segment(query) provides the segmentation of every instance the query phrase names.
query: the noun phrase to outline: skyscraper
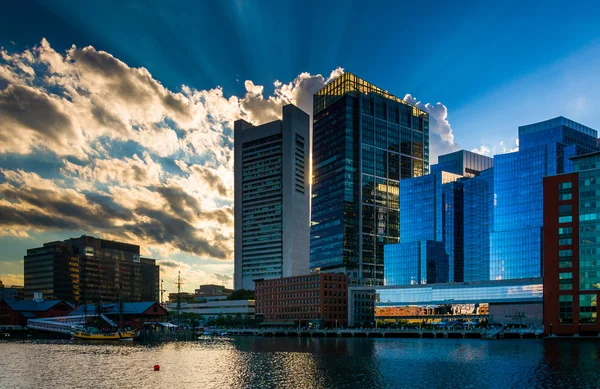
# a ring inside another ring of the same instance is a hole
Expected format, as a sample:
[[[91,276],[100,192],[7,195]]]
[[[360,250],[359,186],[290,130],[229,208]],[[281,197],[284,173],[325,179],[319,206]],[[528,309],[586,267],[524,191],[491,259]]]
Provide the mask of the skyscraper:
[[[32,299],[34,292],[42,292],[44,298],[59,299],[75,303],[102,301],[118,301],[120,295],[124,301],[158,301],[159,268],[153,259],[140,257],[140,246],[85,236],[62,241],[45,243],[42,247],[27,250],[27,254],[24,258],[24,266],[25,298]]]
[[[311,268],[323,271],[343,272],[349,275],[352,284],[383,285],[383,266],[384,244],[398,242],[399,230],[399,183],[401,179],[419,176],[428,173],[429,157],[429,115],[420,109],[350,73],[345,73],[324,87],[314,95],[313,136],[313,177],[310,256]]]
[[[266,279],[288,277],[307,274],[309,270],[310,180],[310,122],[309,115],[293,105],[285,105],[283,109],[283,119],[257,126],[251,124],[243,120],[236,121],[234,127],[235,135],[235,261],[234,288],[254,289],[254,279]]]
[[[543,176],[573,172],[573,163],[570,157],[599,150],[597,131],[562,117],[558,117],[544,122],[519,127],[519,151],[495,156],[494,161],[494,228],[491,235],[490,262],[490,279],[506,279],[540,277],[542,273],[543,217]]]
[[[489,280],[490,274],[490,234],[493,228],[494,206],[494,169],[492,168],[483,171],[477,176],[463,181],[464,197],[463,215],[464,231],[463,235],[464,245],[464,282],[481,281]]]
[[[400,243],[386,248],[385,255],[385,275],[386,285],[406,285],[424,283],[464,282],[464,261],[465,237],[464,215],[470,204],[464,201],[467,196],[464,186],[471,180],[477,178],[483,169],[487,169],[493,165],[493,158],[462,150],[457,152],[438,157],[443,166],[438,164],[431,167],[432,173],[424,176],[403,180],[400,184]],[[468,176],[473,178],[464,178],[463,173]],[[468,201],[473,201],[469,193]]]

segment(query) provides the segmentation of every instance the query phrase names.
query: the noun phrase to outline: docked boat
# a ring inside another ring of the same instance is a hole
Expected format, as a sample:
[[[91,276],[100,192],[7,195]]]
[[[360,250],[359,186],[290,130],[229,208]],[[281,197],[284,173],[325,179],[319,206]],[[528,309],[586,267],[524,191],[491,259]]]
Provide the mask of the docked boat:
[[[130,341],[137,337],[137,333],[134,331],[119,331],[104,333],[93,327],[74,327],[74,330],[72,334],[73,338],[77,339],[86,340],[115,340]]]

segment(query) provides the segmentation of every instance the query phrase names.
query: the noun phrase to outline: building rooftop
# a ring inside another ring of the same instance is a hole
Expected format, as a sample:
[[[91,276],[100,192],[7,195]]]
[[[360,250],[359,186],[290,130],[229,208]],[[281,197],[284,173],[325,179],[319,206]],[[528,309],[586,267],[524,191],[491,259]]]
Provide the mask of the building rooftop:
[[[585,134],[597,138],[598,136],[597,131],[591,128],[571,120],[562,116],[540,122],[522,126],[519,126],[519,136],[543,131],[560,126],[564,126]]]
[[[40,301],[30,300],[24,300],[4,299],[4,301],[10,306],[12,310],[20,312],[43,312],[48,310],[60,303],[64,301],[60,300],[44,300]]]
[[[428,118],[428,113],[381,88],[349,72],[344,72],[344,73],[327,84],[317,92],[315,94],[316,96],[327,95],[327,96],[336,95],[341,96],[350,92],[359,92],[365,94],[375,93],[387,99],[412,107],[414,116],[423,116]]]
[[[153,301],[149,302],[123,302],[123,314],[141,314],[143,313],[153,306],[156,302]],[[101,308],[103,314],[114,315],[119,314],[119,303],[112,303],[110,304],[103,304]],[[76,310],[70,313],[70,315],[83,315],[85,310],[83,305],[79,305]],[[87,314],[95,314],[96,310],[96,304],[87,304]]]

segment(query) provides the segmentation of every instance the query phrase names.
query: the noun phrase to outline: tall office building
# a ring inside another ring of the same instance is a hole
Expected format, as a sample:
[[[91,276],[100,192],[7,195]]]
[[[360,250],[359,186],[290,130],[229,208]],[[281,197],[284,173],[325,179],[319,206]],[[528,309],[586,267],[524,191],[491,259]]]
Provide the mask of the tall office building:
[[[544,177],[544,320],[546,333],[564,335],[588,335],[597,336],[600,332],[597,314],[598,295],[600,291],[600,201],[600,151],[571,158],[574,165],[574,173]]]
[[[540,277],[542,273],[543,217],[543,176],[573,172],[573,165],[570,157],[599,150],[597,131],[563,117],[559,117],[543,122],[519,127],[519,151],[495,156],[494,161],[494,228],[491,235],[490,262],[490,280]]]
[[[443,165],[438,164],[431,167],[432,173],[425,176],[404,180],[400,184],[400,243],[385,248],[385,275],[386,285],[405,285],[431,283],[464,282],[464,269],[465,229],[464,216],[470,206],[465,200],[474,201],[472,194],[466,195],[465,186],[471,179],[476,179],[481,172],[494,164],[492,158],[462,150],[448,155],[439,156],[439,160]],[[464,178],[463,173],[468,176],[473,178]]]
[[[384,244],[398,242],[399,230],[399,184],[402,179],[420,176],[428,172],[429,158],[429,118],[427,113],[350,73],[345,73],[324,87],[314,95],[313,136],[313,177],[310,256],[312,269],[330,272],[343,272],[349,276],[352,284],[371,285],[383,285],[383,267]]]
[[[235,136],[235,263],[234,288],[254,290],[254,280],[288,277],[307,274],[309,270],[310,180],[310,122],[309,115],[293,105],[285,105],[283,109],[283,119],[257,126],[251,124],[243,120],[236,121],[234,126]]]
[[[489,280],[490,274],[490,234],[493,228],[494,206],[494,168],[488,168],[472,178],[462,181],[464,192],[463,220],[464,264],[463,268],[464,282],[482,281]]]
[[[155,264],[155,260],[140,257],[140,246],[84,236],[63,241],[45,243],[42,247],[27,250],[27,254],[24,258],[24,266],[25,298],[32,299],[34,292],[41,292],[44,298],[59,299],[75,303],[102,301],[118,301],[120,295],[124,301],[158,301],[159,267]]]

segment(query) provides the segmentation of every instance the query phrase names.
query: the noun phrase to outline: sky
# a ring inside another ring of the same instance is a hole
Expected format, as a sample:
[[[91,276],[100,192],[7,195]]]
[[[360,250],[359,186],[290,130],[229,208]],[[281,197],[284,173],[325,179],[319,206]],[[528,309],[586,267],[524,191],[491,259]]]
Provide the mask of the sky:
[[[517,127],[562,115],[600,130],[600,6],[592,2],[489,2],[439,1],[422,2],[294,1],[279,2],[238,0],[179,2],[149,1],[89,2],[25,0],[3,4],[0,20],[0,279],[7,285],[23,283],[23,258],[27,248],[84,234],[140,244],[145,255],[158,259],[165,288],[173,292],[178,270],[183,274],[184,290],[191,291],[203,282],[232,286],[233,262],[233,121],[242,118],[257,124],[277,119],[283,104],[292,103],[310,113],[313,93],[344,71],[349,71],[430,112],[432,163],[442,154],[461,149],[492,155],[517,150]]]

